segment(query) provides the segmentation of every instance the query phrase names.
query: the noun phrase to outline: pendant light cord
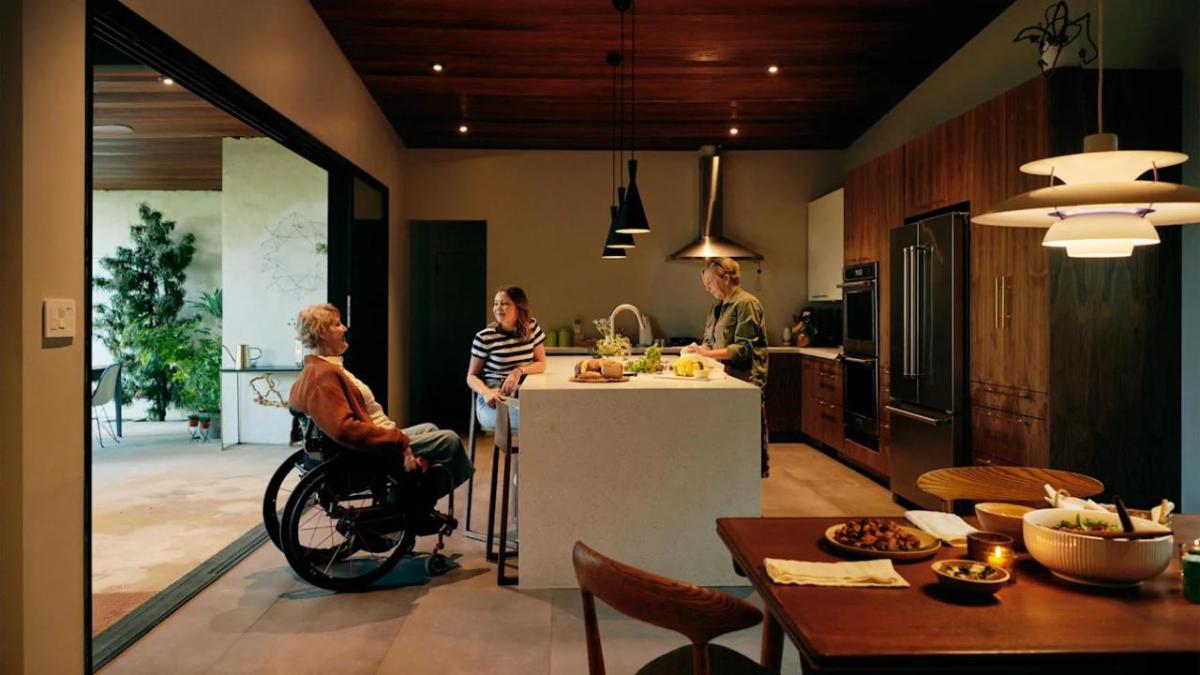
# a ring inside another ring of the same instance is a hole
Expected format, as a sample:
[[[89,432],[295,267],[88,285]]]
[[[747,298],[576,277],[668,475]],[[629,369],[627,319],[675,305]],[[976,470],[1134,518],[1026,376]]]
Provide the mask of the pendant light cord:
[[[618,169],[620,172],[620,186],[624,188],[624,171],[623,167],[624,163],[624,107],[623,103],[624,89],[624,82],[625,78],[623,65],[624,61],[625,41],[624,18],[624,11],[619,11],[620,21],[620,52],[621,56],[620,79],[620,116],[618,122],[619,136],[618,143],[618,147],[620,155],[618,163]]]
[[[631,109],[630,121],[631,131],[631,159],[636,159],[636,0],[631,0],[631,56],[630,79],[631,83],[630,87]]]
[[[615,62],[611,64],[612,70],[612,106],[611,129],[610,175],[612,182],[612,203],[616,204],[617,197],[616,186],[618,164],[616,159],[617,147],[617,70],[619,63]]]
[[[1103,0],[1099,0],[1099,6],[1098,10],[1099,18],[1099,43],[1098,82],[1097,105],[1097,122],[1098,126],[1097,133],[1103,133],[1103,95],[1104,73],[1104,4]]]

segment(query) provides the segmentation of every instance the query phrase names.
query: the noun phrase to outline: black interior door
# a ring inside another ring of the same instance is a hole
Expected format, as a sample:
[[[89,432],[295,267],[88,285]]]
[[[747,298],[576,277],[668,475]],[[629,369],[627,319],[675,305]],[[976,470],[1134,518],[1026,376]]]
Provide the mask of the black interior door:
[[[410,312],[411,339],[410,386],[410,421],[415,422],[432,422],[444,428],[465,432],[469,422],[470,408],[465,379],[472,336],[486,324],[490,305],[486,279],[486,223],[479,221],[414,221],[411,225],[412,236],[410,274],[411,307]]]
[[[388,297],[389,241],[386,188],[347,174],[330,172],[330,209],[339,218],[330,218],[329,247],[329,299],[342,312],[343,320],[350,329],[348,337],[351,346],[345,356],[345,367],[371,388],[376,399],[386,410],[388,395]]]

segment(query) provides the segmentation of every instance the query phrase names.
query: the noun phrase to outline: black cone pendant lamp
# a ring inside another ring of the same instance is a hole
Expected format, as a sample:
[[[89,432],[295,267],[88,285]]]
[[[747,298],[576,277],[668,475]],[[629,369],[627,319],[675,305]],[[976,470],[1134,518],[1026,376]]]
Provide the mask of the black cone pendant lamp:
[[[605,259],[623,259],[627,257],[626,250],[636,247],[634,237],[630,234],[617,232],[617,221],[620,205],[624,200],[625,188],[616,186],[616,176],[618,172],[618,164],[616,158],[617,143],[616,138],[617,116],[617,68],[623,58],[619,53],[614,52],[608,54],[606,58],[607,63],[612,67],[613,77],[613,127],[612,178],[617,200],[615,204],[610,206],[610,223],[602,256]]]
[[[630,140],[631,158],[628,162],[629,183],[627,193],[621,203],[616,222],[616,232],[627,234],[648,234],[651,230],[636,180],[637,165],[636,156],[636,99],[635,78],[636,56],[636,8],[633,0],[613,0],[614,6],[621,15],[622,21],[622,48],[624,43],[623,18],[625,9],[631,9],[630,88],[630,121],[631,133]]]

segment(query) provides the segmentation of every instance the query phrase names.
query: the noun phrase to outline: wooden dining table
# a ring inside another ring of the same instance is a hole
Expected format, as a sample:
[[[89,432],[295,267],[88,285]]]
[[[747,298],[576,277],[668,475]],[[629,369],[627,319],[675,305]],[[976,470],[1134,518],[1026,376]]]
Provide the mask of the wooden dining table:
[[[1135,588],[1101,588],[1060,580],[1026,554],[1017,554],[1013,580],[994,596],[973,599],[947,592],[931,570],[932,561],[966,557],[966,549],[943,546],[933,557],[920,561],[895,563],[896,570],[911,584],[909,588],[849,588],[783,585],[772,582],[765,572],[764,557],[809,561],[845,560],[823,540],[826,529],[846,518],[718,518],[717,532],[732,554],[735,566],[744,573],[763,600],[765,618],[762,641],[762,663],[771,673],[779,673],[784,633],[799,650],[804,673],[1019,673],[1200,673],[1200,606],[1183,598],[1178,554],[1165,572]],[[1176,515],[1173,524],[1177,542],[1200,537],[1200,515]]]

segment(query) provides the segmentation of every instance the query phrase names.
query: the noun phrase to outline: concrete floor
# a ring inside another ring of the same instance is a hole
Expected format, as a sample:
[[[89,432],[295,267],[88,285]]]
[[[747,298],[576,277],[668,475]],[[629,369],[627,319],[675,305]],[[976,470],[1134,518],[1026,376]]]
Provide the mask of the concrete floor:
[[[105,440],[105,447],[94,444],[92,455],[92,547],[93,635],[98,633],[261,522],[261,502],[265,481],[291,451],[287,446],[263,445],[238,445],[221,452],[219,438],[207,443],[191,442],[185,422],[125,422],[122,443]]]
[[[525,591],[495,585],[495,566],[484,562],[482,544],[457,535],[448,541],[448,552],[458,555],[459,568],[435,580],[426,577],[420,560],[405,561],[371,592],[338,595],[316,589],[297,579],[275,547],[266,544],[107,666],[103,673],[402,673],[406,675],[471,673],[526,674],[587,672],[579,592],[567,590]],[[884,488],[804,444],[776,444],[772,446],[772,477],[763,483],[763,515],[828,516],[901,515]],[[618,615],[600,604],[601,630],[607,667],[612,674],[631,673],[661,653],[686,643],[686,639]],[[753,628],[717,640],[757,659],[760,631]],[[798,654],[791,648],[785,650],[784,672],[799,672]],[[490,455],[480,455],[478,480],[485,486]],[[748,588],[727,589],[758,604]]]

